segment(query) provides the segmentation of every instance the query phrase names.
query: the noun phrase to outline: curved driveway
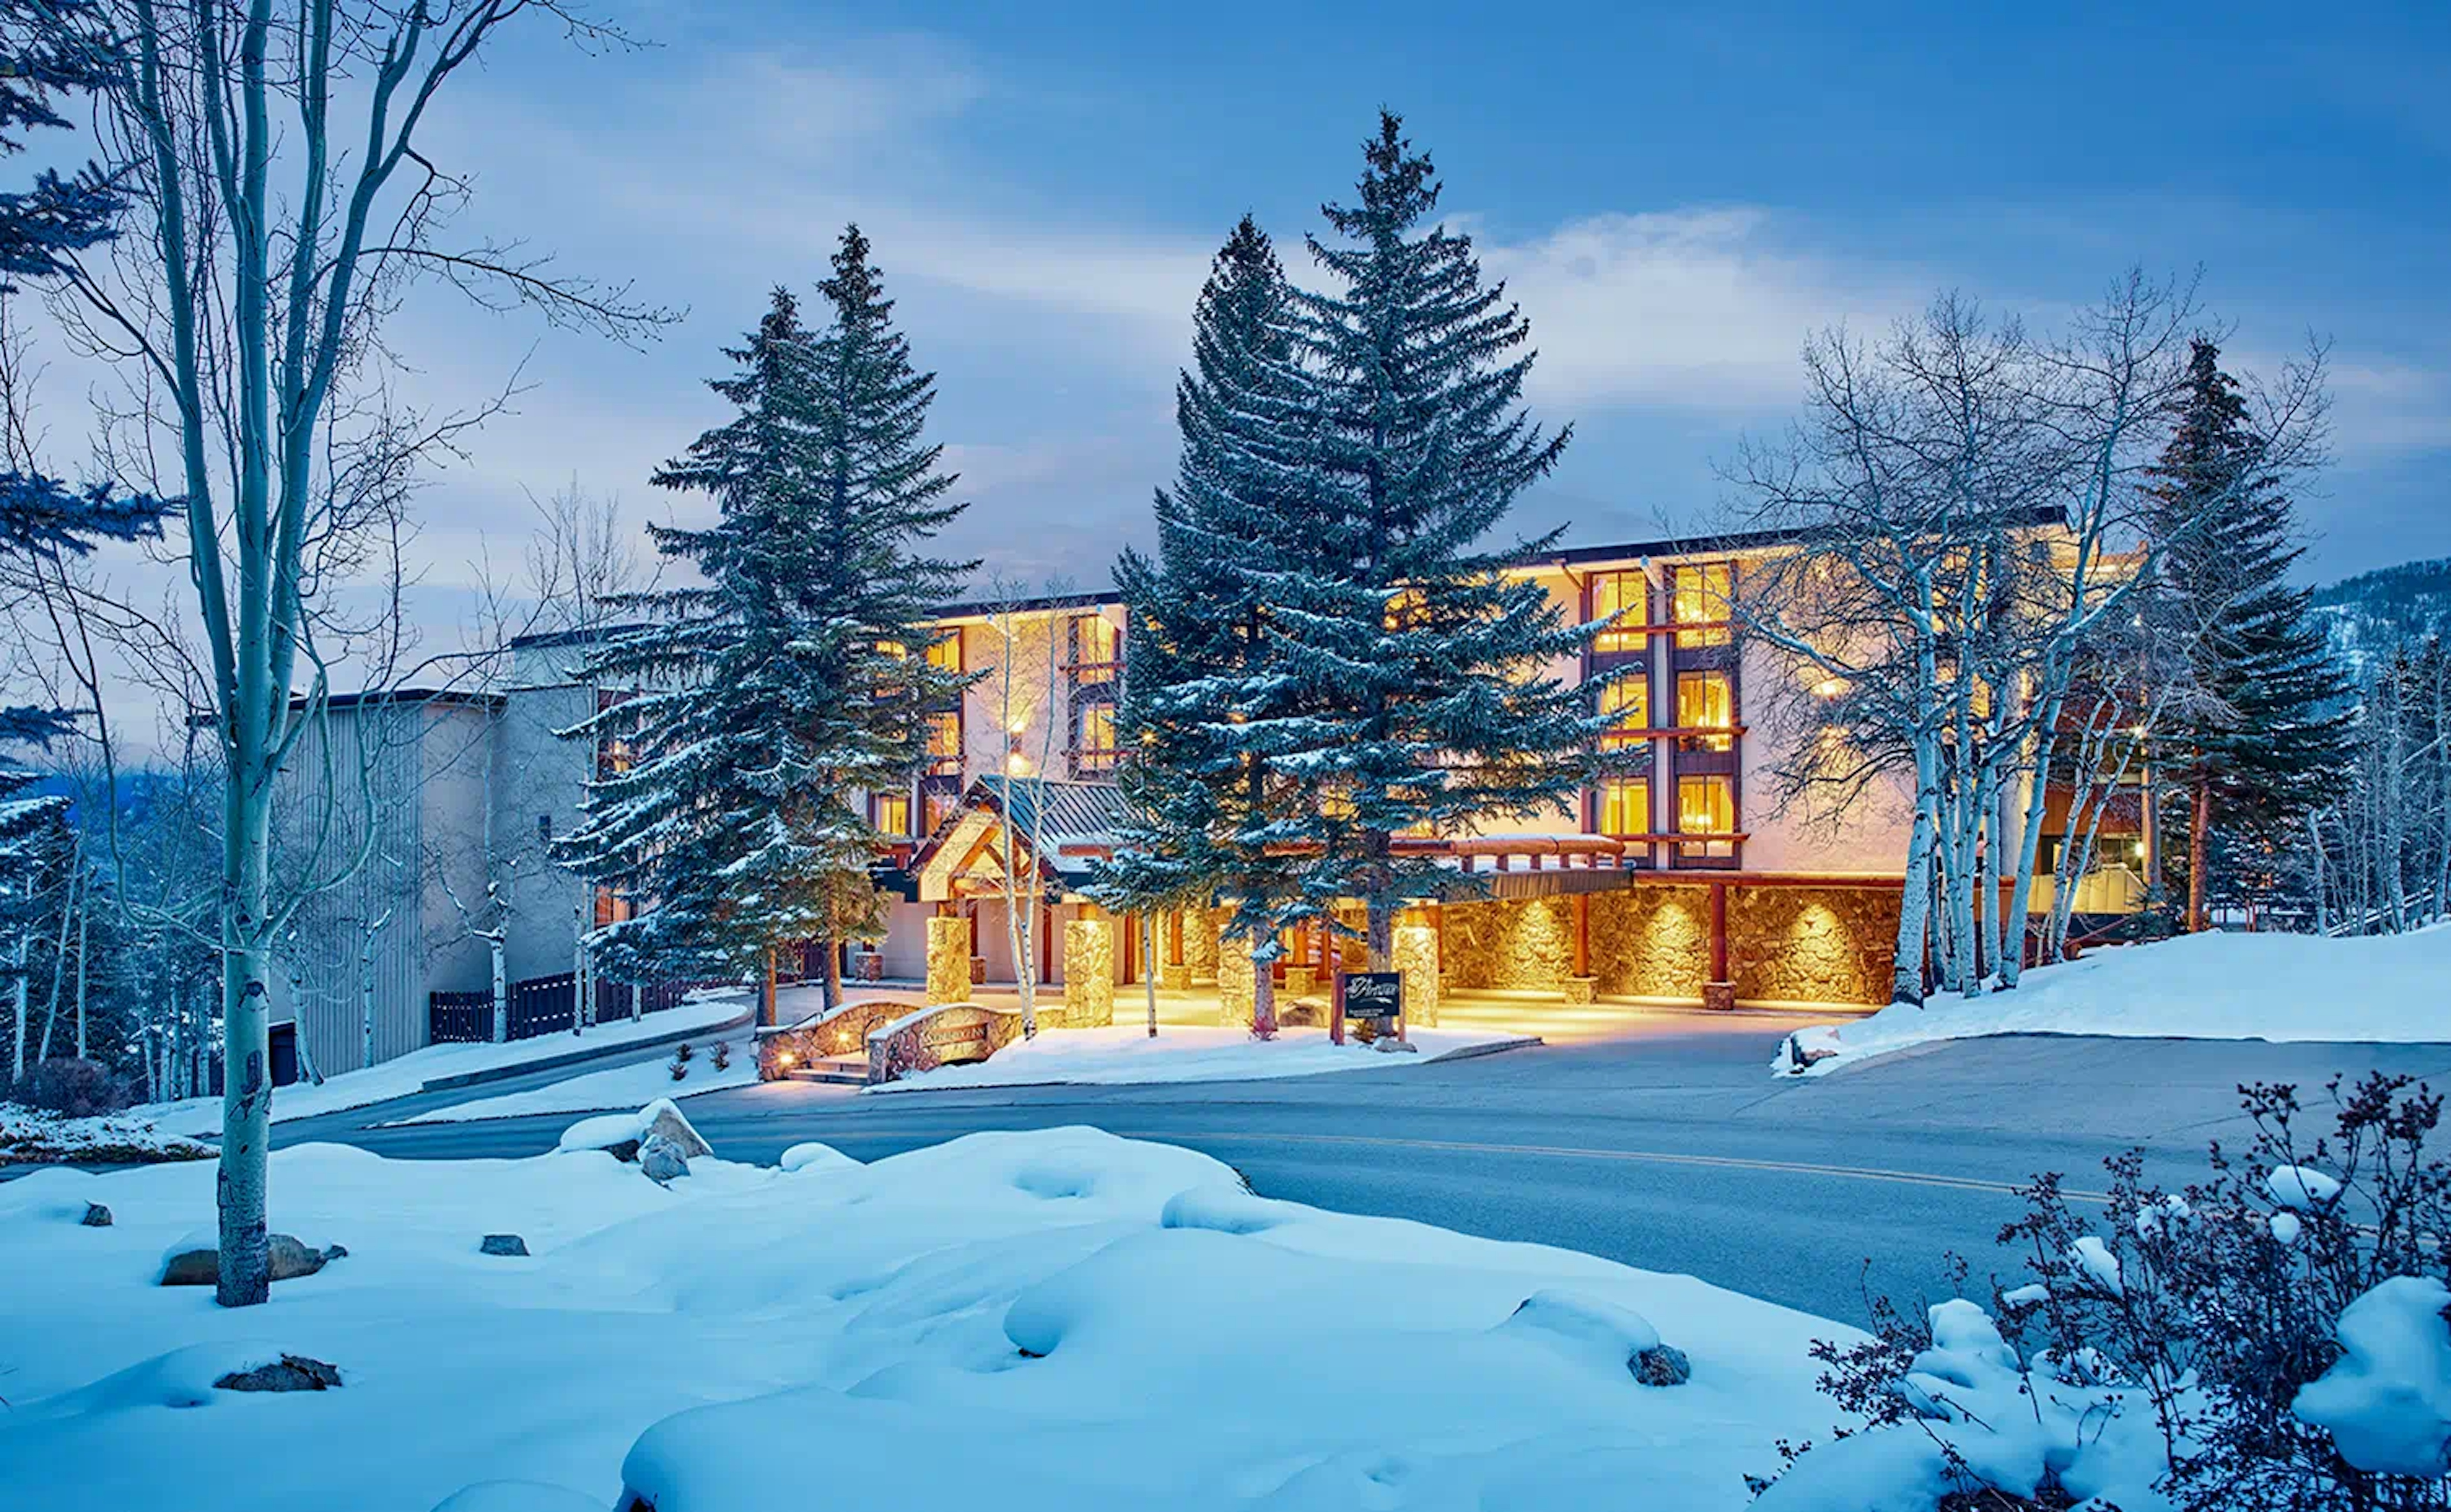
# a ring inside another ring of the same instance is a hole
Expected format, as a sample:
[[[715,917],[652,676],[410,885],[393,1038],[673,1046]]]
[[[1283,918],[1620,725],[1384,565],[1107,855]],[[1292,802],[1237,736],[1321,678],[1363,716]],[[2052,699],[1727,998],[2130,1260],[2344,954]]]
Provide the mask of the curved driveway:
[[[2099,1188],[2103,1157],[2137,1144],[2175,1181],[2199,1168],[2207,1138],[2239,1139],[2236,1087],[2246,1080],[2296,1080],[2315,1098],[2331,1073],[2380,1068],[2451,1081],[2451,1045],[2374,1046],[2014,1036],[1938,1046],[1810,1082],[1774,1081],[1764,1068],[1791,1020],[1658,1014],[1622,1037],[1432,1065],[1271,1081],[1107,1088],[1078,1086],[891,1094],[780,1083],[701,1096],[686,1104],[692,1121],[722,1155],[769,1162],[794,1142],[822,1140],[865,1160],[980,1130],[1079,1124],[1194,1148],[1238,1167],[1261,1192],[1334,1208],[1417,1219],[1492,1237],[1569,1246],[1650,1268],[1675,1270],[1831,1317],[1862,1319],[1861,1280],[1905,1297],[1943,1286],[1942,1252],[1967,1254],[1979,1276],[2010,1260],[1991,1248],[1997,1227],[2020,1209],[2009,1188],[2040,1169],[2063,1170],[2075,1189]],[[280,1126],[280,1143],[336,1139],[402,1157],[516,1156],[546,1150],[575,1115],[382,1129],[363,1126],[522,1085],[517,1081]]]

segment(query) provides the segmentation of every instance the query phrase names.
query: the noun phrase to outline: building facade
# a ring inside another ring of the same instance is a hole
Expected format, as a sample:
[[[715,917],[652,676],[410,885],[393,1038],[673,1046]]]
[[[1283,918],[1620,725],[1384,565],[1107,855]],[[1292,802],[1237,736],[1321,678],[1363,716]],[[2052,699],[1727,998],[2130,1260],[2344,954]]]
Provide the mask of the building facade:
[[[1736,635],[1728,608],[1749,558],[1778,543],[1652,541],[1570,549],[1515,564],[1577,622],[1617,621],[1554,676],[1594,682],[1615,720],[1603,738],[1628,769],[1546,819],[1493,822],[1472,835],[1401,842],[1437,856],[1458,874],[1451,898],[1407,912],[1399,950],[1430,994],[1536,995],[1578,1002],[1872,1006],[1887,999],[1910,816],[1907,795],[1876,785],[1840,815],[1804,815],[1781,805],[1775,732],[1748,717],[1786,672]],[[1170,993],[1212,994],[1226,1018],[1248,1012],[1250,964],[1217,939],[1217,913],[1197,910],[1148,920],[1110,920],[1079,892],[1111,837],[1126,607],[1108,595],[948,605],[931,657],[980,677],[957,711],[938,717],[925,767],[905,790],[869,795],[869,817],[892,841],[877,874],[896,895],[885,937],[846,947],[848,977],[992,992],[1027,976],[1094,1022],[1116,989],[1155,980]],[[583,932],[637,905],[550,865],[550,840],[576,824],[588,776],[627,758],[619,748],[562,736],[611,695],[584,681],[585,636],[558,635],[516,641],[507,687],[486,698],[428,698],[412,717],[395,696],[381,713],[414,750],[380,770],[382,823],[415,828],[382,849],[423,858],[380,874],[301,931],[308,1017],[331,1016],[373,919],[388,917],[372,992],[383,1023],[377,1057],[422,1044],[431,997],[488,990],[495,933],[511,984],[573,975],[574,1013],[597,1009],[578,944]],[[1280,990],[1297,1001],[1357,951],[1318,932],[1283,940]],[[2083,905],[2108,913],[2134,907],[2143,856],[2125,840],[2106,846]],[[309,1025],[309,1041],[328,1070],[348,1063],[337,1031]],[[348,742],[366,710],[336,708],[332,739]],[[968,981],[944,979],[958,935]],[[2114,805],[2108,823],[2143,841],[2140,826]]]

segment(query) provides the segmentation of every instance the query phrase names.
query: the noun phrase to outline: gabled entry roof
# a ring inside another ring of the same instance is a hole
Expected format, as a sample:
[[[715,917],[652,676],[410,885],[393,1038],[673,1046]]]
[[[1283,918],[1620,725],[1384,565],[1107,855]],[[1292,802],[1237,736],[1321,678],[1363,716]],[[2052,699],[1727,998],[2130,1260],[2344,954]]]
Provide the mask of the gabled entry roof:
[[[973,893],[989,882],[1001,892],[1006,845],[1021,848],[1013,857],[1017,874],[1034,873],[1040,883],[1057,892],[1087,878],[1095,854],[1110,850],[1128,813],[1113,783],[984,776],[973,780],[958,805],[915,854],[912,863],[922,901],[942,901],[955,896],[959,884],[968,879]]]

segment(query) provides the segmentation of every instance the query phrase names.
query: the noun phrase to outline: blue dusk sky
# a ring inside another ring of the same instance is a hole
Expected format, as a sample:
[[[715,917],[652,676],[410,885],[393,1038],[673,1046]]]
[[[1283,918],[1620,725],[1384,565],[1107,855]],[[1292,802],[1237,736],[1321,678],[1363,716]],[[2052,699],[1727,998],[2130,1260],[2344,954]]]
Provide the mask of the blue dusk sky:
[[[1713,472],[1744,432],[1778,427],[1793,409],[1805,334],[1841,320],[1868,331],[1952,286],[2046,325],[2131,265],[2203,277],[2235,367],[2270,368],[2314,337],[2331,344],[2336,460],[2303,501],[2315,579],[2451,550],[2451,5],[2069,5],[1316,6],[654,5],[608,10],[649,47],[589,56],[533,26],[459,83],[424,140],[439,159],[480,179],[464,229],[512,235],[689,315],[661,341],[634,351],[424,297],[401,344],[428,398],[466,401],[522,368],[523,394],[424,495],[428,589],[447,589],[480,547],[516,560],[526,503],[568,482],[619,496],[633,520],[705,509],[650,488],[647,473],[722,413],[702,383],[779,282],[809,290],[846,219],[865,226],[920,359],[941,378],[934,422],[972,504],[951,543],[1021,578],[1103,584],[1117,545],[1147,537],[1148,497],[1172,467],[1171,386],[1208,256],[1242,211],[1255,211],[1298,270],[1322,200],[1345,197],[1378,107],[1396,108],[1442,170],[1449,219],[1468,227],[1534,324],[1537,413],[1577,426],[1565,464],[1519,507],[1526,533],[1563,523],[1578,543],[1638,537],[1710,519],[1721,492]]]

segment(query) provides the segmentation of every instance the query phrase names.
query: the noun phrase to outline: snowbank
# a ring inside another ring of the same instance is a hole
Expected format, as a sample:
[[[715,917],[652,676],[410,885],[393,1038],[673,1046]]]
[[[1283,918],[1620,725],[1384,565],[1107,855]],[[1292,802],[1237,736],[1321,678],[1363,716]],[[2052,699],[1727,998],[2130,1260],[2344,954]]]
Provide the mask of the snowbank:
[[[268,1307],[225,1311],[205,1292],[149,1286],[161,1248],[211,1216],[211,1169],[159,1166],[105,1177],[54,1169],[0,1187],[0,1364],[14,1410],[0,1413],[0,1485],[46,1510],[345,1508],[377,1512],[613,1505],[625,1480],[662,1512],[915,1508],[1123,1509],[1571,1508],[1627,1502],[1704,1512],[1745,1506],[1744,1474],[1775,1464],[1772,1441],[1827,1430],[1806,1341],[1849,1330],[1700,1284],[1574,1253],[1254,1199],[1224,1165],[1190,1151],[1072,1129],[973,1136],[867,1165],[810,1157],[793,1173],[701,1158],[667,1190],[595,1150],[512,1161],[398,1162],[326,1145],[274,1153],[273,1227],[350,1251],[316,1275],[277,1285]],[[343,1389],[247,1400],[194,1387],[212,1367],[282,1350],[335,1363]],[[1688,1384],[1641,1385],[1617,1354],[1655,1329],[1692,1359]],[[532,1259],[480,1255],[487,1232],[522,1234]],[[96,1197],[118,1212],[114,1228],[81,1229],[74,1215]]]
[[[152,1119],[132,1112],[79,1118],[67,1118],[11,1103],[0,1102],[0,1165],[63,1162],[111,1164],[211,1158],[217,1148],[162,1130]]]
[[[1158,1036],[1150,1038],[1143,1023],[1097,1029],[1054,1031],[1007,1046],[986,1062],[939,1068],[864,1089],[870,1093],[1060,1083],[1116,1085],[1270,1079],[1378,1068],[1418,1066],[1455,1054],[1539,1041],[1525,1036],[1471,1031],[1408,1030],[1416,1053],[1383,1052],[1353,1040],[1338,1048],[1322,1029],[1286,1028],[1272,1041],[1256,1041],[1243,1028],[1163,1026]]]
[[[275,1089],[272,1115],[274,1122],[323,1115],[418,1093],[428,1082],[472,1072],[516,1067],[582,1050],[610,1049],[676,1032],[728,1023],[740,1017],[749,1007],[741,992],[728,990],[694,997],[669,1010],[593,1027],[579,1036],[558,1033],[502,1043],[450,1044],[428,1047],[366,1069],[329,1076],[321,1087],[303,1082]],[[216,1097],[141,1106],[129,1112],[205,1135],[219,1136],[222,1102]]]
[[[1939,1040],[2013,1033],[2401,1043],[2451,1042],[2451,927],[2440,926],[2403,935],[2337,939],[2297,934],[2210,933],[2103,952],[2026,972],[2017,991],[1972,999],[1936,995],[1926,1007],[1893,1006],[1856,1022],[1801,1030],[1793,1040],[1807,1055],[1832,1051],[1803,1074],[1820,1075],[1868,1057]],[[1783,1044],[1773,1070],[1792,1073],[1793,1059]]]
[[[379,1127],[466,1121],[631,1108],[659,1097],[683,1098],[752,1085],[757,1081],[756,1050],[746,1030],[730,1036],[730,1066],[716,1070],[711,1054],[716,1040],[691,1041],[694,1055],[681,1081],[672,1079],[669,1058],[578,1073],[545,1087],[482,1097]]]

